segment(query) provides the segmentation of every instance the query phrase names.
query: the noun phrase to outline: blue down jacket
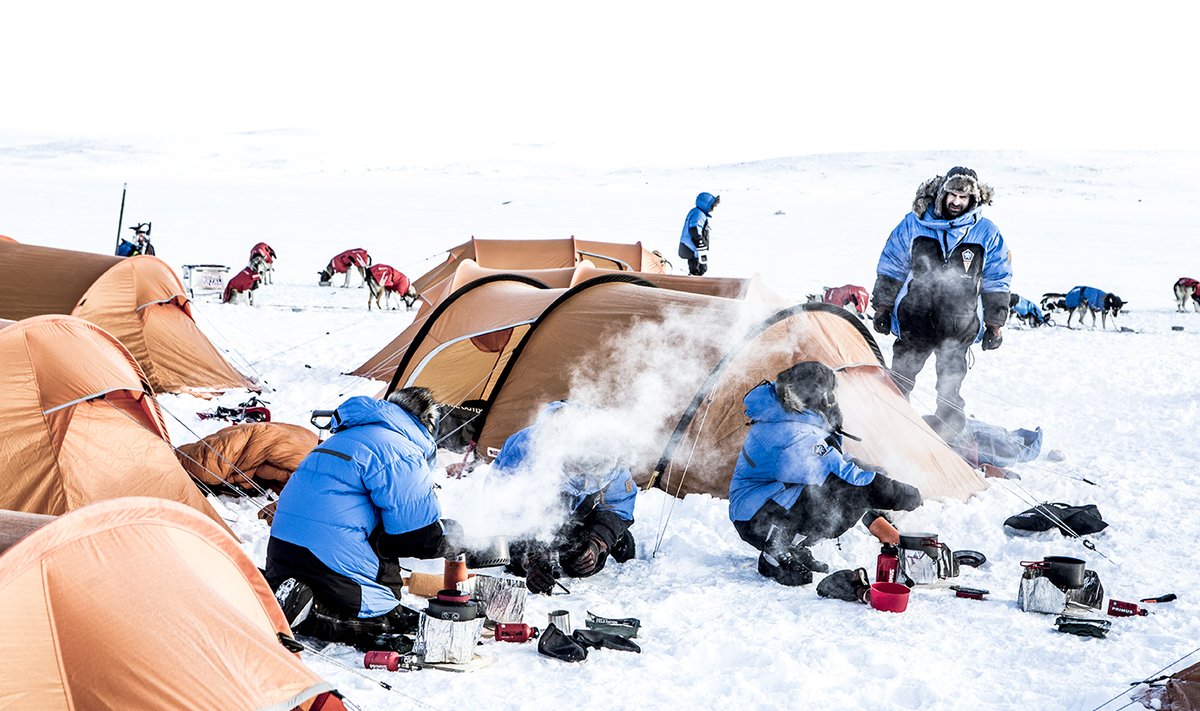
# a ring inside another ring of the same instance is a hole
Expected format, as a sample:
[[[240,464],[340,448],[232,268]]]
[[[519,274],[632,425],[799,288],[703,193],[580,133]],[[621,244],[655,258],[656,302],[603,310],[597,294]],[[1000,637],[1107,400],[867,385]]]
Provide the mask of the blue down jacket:
[[[441,508],[435,495],[431,467],[436,455],[436,442],[416,418],[395,404],[358,395],[343,402],[334,413],[334,435],[310,452],[290,478],[279,499],[270,536],[307,548],[325,565],[357,582],[363,590],[359,617],[373,617],[387,613],[399,604],[392,590],[376,582],[380,569],[380,560],[367,539],[380,524],[387,534],[403,534],[429,525],[441,519]]]
[[[831,433],[823,416],[809,409],[799,413],[785,410],[777,400],[774,383],[762,383],[750,391],[744,399],[746,414],[752,421],[736,464],[729,491],[729,514],[732,521],[748,521],[770,499],[789,510],[797,501],[803,488],[809,485],[821,485],[832,474],[855,486],[867,486],[875,479],[877,473],[864,470],[844,457],[829,441]]]
[[[625,521],[633,521],[637,489],[630,471],[627,467],[619,466],[605,476],[589,481],[566,478],[562,480],[561,493],[569,499],[572,513],[576,511],[592,494],[598,494],[593,511],[609,511]],[[533,450],[533,441],[538,425],[536,420],[532,425],[513,434],[507,439],[493,462],[493,472],[499,476],[510,476],[531,465]],[[558,401],[549,404],[539,416],[539,420],[558,409],[568,406],[566,402]]]
[[[691,233],[695,227],[702,233],[707,224],[716,198],[708,192],[703,192],[697,195],[695,206],[687,214],[682,230],[678,253],[679,257],[686,259],[699,259],[698,250]]]
[[[902,283],[892,314],[892,332],[901,338],[935,341],[950,338],[968,342],[981,340],[984,330],[984,306],[980,294],[1004,292],[1005,313],[1012,274],[1008,250],[996,225],[982,216],[980,207],[952,220],[936,219],[930,207],[922,217],[910,211],[889,236],[878,262],[877,274]],[[1002,325],[1006,313],[997,314]]]

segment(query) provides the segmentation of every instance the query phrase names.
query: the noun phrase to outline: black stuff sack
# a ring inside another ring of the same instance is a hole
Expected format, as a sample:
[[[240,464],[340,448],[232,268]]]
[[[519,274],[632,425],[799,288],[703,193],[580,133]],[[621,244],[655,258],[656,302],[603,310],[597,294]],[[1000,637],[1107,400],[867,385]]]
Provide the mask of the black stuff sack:
[[[1030,532],[1046,531],[1056,528],[1064,535],[1069,536],[1073,534],[1081,536],[1100,532],[1108,527],[1108,523],[1103,520],[1097,506],[1093,504],[1074,506],[1063,503],[1050,503],[1046,502],[1005,519],[1004,525],[1015,530]]]

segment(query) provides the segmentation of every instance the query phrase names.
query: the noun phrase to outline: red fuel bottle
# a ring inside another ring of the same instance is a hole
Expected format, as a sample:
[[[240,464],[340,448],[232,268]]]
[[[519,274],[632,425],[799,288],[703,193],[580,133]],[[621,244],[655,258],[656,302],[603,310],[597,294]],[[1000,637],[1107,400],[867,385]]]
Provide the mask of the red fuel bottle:
[[[889,544],[884,544],[877,558],[876,577],[875,582],[887,582],[892,583],[896,582],[899,561],[898,556],[898,550],[896,546]]]

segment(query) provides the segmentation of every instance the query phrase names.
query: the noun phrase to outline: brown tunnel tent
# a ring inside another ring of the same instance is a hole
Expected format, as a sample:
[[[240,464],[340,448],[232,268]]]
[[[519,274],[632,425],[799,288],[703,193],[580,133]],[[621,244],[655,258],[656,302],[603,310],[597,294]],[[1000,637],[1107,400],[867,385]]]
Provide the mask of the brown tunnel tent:
[[[197,327],[183,285],[173,270],[164,262],[150,255],[127,258],[0,241],[0,318],[15,320],[46,314],[65,314],[79,317],[97,325],[117,338],[135,357],[156,392],[198,392],[243,388],[259,390],[251,380],[235,370]]]
[[[292,634],[267,584],[240,546],[212,521],[175,502],[136,497],[99,502],[56,518],[0,512],[0,540],[7,548],[0,556],[0,659],[0,698],[6,707],[42,710],[99,709],[252,709],[278,711],[305,709],[344,710],[344,705],[329,693],[332,688],[281,642]]]
[[[95,325],[74,317],[53,315],[29,318],[0,328],[0,391],[5,395],[0,401],[0,508],[39,514],[59,515],[96,501],[124,496],[150,496],[179,501],[227,527],[175,458],[161,411],[138,364],[117,340]]]
[[[431,315],[404,354],[388,391],[413,385],[429,387],[440,401],[458,405],[468,399],[485,401],[479,452],[493,457],[508,436],[531,423],[547,401],[579,397],[639,424],[630,434],[630,445],[636,452],[635,477],[642,486],[651,481],[671,494],[704,493],[724,497],[745,434],[744,393],[798,361],[816,359],[837,371],[846,431],[863,438],[861,442],[846,440],[847,453],[885,469],[895,478],[918,486],[926,497],[964,499],[987,484],[930,429],[891,383],[876,343],[859,321],[842,309],[822,304],[803,304],[789,307],[658,288],[636,275],[613,275],[594,278],[568,289],[549,289],[522,278],[489,277],[455,293]],[[649,401],[631,388],[655,393]]]
[[[532,285],[555,289],[567,289],[596,277],[612,274],[611,270],[600,269],[585,261],[569,268],[504,270],[481,267],[473,259],[465,259],[460,262],[451,276],[434,287],[434,292],[423,294],[427,299],[415,319],[404,331],[350,374],[385,381],[391,380],[401,359],[427,320],[442,303],[461,290],[481,280],[515,276],[527,279]],[[640,273],[636,275],[659,287],[728,298],[753,300],[782,305],[786,302],[769,289],[757,275],[747,279],[702,277],[653,273]]]
[[[609,271],[664,273],[668,270],[666,260],[659,255],[644,248],[640,242],[622,243],[582,240],[572,237],[564,239],[481,239],[472,237],[469,241],[451,248],[445,261],[411,282],[418,294],[437,293],[442,282],[454,278],[459,264],[465,260],[471,260],[477,265],[490,269],[507,270],[522,270],[569,269],[586,260],[592,266]]]

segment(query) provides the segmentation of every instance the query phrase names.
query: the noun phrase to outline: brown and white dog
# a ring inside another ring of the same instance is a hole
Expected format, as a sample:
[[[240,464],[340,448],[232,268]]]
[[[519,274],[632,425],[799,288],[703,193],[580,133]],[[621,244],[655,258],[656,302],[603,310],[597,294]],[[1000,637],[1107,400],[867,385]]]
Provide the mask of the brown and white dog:
[[[1200,281],[1186,277],[1181,277],[1175,283],[1173,288],[1178,312],[1186,312],[1188,303],[1190,301],[1195,311],[1200,313]]]
[[[348,288],[350,281],[351,271],[357,271],[365,285],[366,277],[366,270],[372,263],[372,259],[366,250],[362,248],[355,248],[341,253],[332,258],[329,263],[319,274],[319,286],[330,286],[335,273],[346,275],[342,288]]]
[[[387,264],[377,264],[366,268],[364,280],[370,291],[367,302],[369,312],[372,307],[372,302],[378,309],[392,308],[391,301],[393,294],[397,295],[405,301],[406,310],[411,310],[418,297],[416,290],[411,284],[407,276]]]
[[[274,263],[276,256],[275,250],[264,242],[260,242],[253,247],[250,253],[250,264],[254,267],[256,256],[259,260],[259,265],[257,269],[262,278],[260,282],[264,285],[273,283],[273,279]]]
[[[222,296],[222,303],[233,303],[235,298],[239,295],[245,295],[249,304],[254,305],[253,292],[260,286],[261,274],[255,269],[253,259],[251,264],[232,277],[226,286]]]

